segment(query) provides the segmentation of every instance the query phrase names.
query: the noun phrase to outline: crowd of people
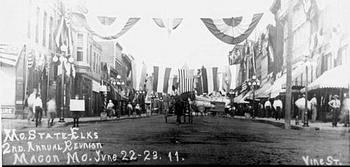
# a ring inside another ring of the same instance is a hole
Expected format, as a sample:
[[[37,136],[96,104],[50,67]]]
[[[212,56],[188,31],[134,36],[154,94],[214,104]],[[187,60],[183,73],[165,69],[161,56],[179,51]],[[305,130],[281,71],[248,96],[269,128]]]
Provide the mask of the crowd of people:
[[[37,127],[42,124],[41,123],[43,114],[43,102],[40,94],[36,88],[34,88],[32,93],[28,96],[28,94],[26,94],[26,97],[24,101],[24,112],[27,113],[27,118],[29,124],[30,122],[31,121],[35,122],[35,126]],[[47,103],[48,121],[48,125],[49,127],[53,125],[54,118],[56,117],[56,102],[54,97],[52,97]]]
[[[275,120],[279,120],[284,117],[284,111],[282,99],[279,95],[278,97],[271,99],[269,98],[263,101],[253,101],[249,103],[243,104],[231,104],[229,110],[230,114],[233,113],[232,115],[245,115],[246,117],[254,119],[256,117],[274,118]],[[294,110],[294,115],[297,125],[300,120],[302,124],[306,121],[313,123],[316,122],[317,117],[317,113],[318,105],[317,99],[315,93],[310,100],[305,100],[305,94],[300,94],[298,98],[295,101],[293,105],[295,105]],[[327,104],[329,107],[329,111],[326,113],[331,120],[333,127],[337,127],[338,122],[343,123],[345,128],[349,126],[349,116],[350,102],[348,93],[345,95],[343,101],[341,102],[338,95],[334,94],[332,98]]]

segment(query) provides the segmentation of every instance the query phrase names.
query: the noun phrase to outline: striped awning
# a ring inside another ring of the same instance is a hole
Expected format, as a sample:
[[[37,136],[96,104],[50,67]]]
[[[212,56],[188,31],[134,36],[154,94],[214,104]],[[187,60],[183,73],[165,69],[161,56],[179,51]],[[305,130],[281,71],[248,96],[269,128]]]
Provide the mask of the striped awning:
[[[350,84],[350,74],[349,76],[350,66],[348,65],[341,65],[329,70],[322,74],[322,75],[309,85],[308,86],[308,90],[312,90],[326,88],[349,88]],[[304,90],[306,89],[302,89],[302,92],[306,91]]]
[[[11,66],[15,66],[19,57],[21,49],[23,49],[20,47],[15,45],[5,44],[0,44],[0,63],[2,63],[7,64]]]

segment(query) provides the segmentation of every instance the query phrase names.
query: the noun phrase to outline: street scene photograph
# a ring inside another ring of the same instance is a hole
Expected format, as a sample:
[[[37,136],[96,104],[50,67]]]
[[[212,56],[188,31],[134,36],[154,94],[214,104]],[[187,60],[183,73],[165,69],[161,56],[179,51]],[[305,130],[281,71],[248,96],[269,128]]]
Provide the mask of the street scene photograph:
[[[131,165],[297,165],[327,166],[350,165],[350,14],[350,1],[345,0],[182,0],[26,0],[0,0],[0,118],[1,153],[0,164],[4,166],[20,166]]]

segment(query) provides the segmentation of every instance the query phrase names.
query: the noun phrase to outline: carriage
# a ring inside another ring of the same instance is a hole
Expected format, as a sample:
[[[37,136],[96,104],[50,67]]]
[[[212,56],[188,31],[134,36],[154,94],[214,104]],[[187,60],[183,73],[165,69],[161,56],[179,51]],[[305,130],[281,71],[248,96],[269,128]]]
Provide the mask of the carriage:
[[[193,123],[193,116],[192,112],[196,111],[196,107],[193,102],[195,101],[195,94],[192,90],[191,92],[186,92],[181,94],[177,96],[170,96],[168,102],[168,109],[165,108],[165,123],[169,122],[168,121],[168,117],[174,116],[178,114],[182,117],[183,117],[183,122],[186,123]],[[177,104],[178,105],[178,108],[181,108],[179,112],[175,110]]]

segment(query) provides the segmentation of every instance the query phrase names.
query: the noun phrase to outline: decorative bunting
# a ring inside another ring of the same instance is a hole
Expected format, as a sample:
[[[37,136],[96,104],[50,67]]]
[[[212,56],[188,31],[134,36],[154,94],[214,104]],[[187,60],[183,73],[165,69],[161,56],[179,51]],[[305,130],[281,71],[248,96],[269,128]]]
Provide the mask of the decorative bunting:
[[[245,23],[244,25],[241,17],[231,18],[231,22],[230,20],[226,18],[222,19],[202,18],[201,19],[210,32],[216,37],[220,40],[228,44],[237,44],[242,42],[248,38],[248,37],[256,27],[263,15],[263,13],[258,13],[260,14],[254,14],[252,19],[248,27],[247,28]],[[240,30],[244,30],[243,32]]]
[[[117,39],[124,34],[136,24],[140,19],[141,18],[130,18],[126,19],[113,17],[105,17],[97,16],[92,13],[89,13],[85,15],[86,21],[84,25],[87,30],[94,35],[102,39],[107,40],[112,40]],[[116,33],[115,32],[119,30],[119,31],[120,32]],[[111,34],[107,35],[106,32]],[[123,27],[123,23],[125,23],[124,25]]]
[[[170,35],[172,31],[176,29],[181,23],[183,19],[184,18],[172,18],[174,19],[166,18],[167,19],[159,18],[153,18],[154,22],[161,28],[166,28],[168,32],[169,36]]]

